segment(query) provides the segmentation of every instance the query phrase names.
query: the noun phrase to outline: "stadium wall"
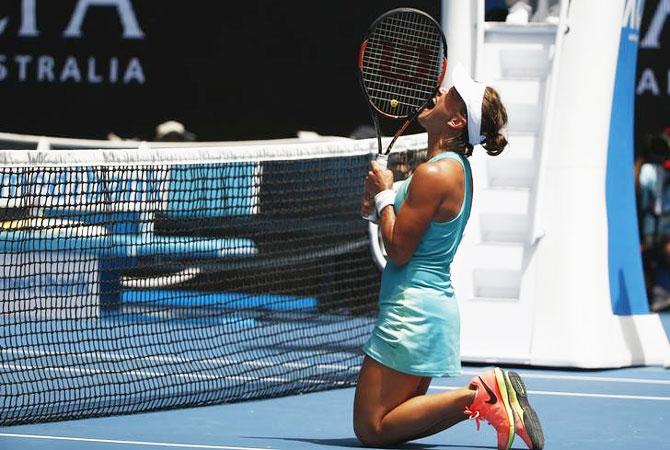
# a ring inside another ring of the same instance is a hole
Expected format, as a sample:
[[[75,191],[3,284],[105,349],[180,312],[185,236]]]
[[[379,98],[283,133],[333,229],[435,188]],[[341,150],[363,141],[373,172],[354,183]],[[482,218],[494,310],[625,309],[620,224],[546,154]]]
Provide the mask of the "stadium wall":
[[[372,20],[387,9],[407,4],[399,0],[367,2],[344,0],[328,6],[305,0],[282,2],[259,0],[225,2],[214,0],[156,2],[135,0],[18,0],[1,2],[0,9],[0,95],[11,107],[0,110],[1,131],[27,134],[104,139],[110,131],[124,138],[153,139],[155,125],[167,120],[179,120],[202,141],[284,138],[293,137],[299,129],[348,136],[359,124],[370,124],[369,111],[359,88],[356,69],[359,41]],[[411,4],[440,18],[439,0],[416,0]]]

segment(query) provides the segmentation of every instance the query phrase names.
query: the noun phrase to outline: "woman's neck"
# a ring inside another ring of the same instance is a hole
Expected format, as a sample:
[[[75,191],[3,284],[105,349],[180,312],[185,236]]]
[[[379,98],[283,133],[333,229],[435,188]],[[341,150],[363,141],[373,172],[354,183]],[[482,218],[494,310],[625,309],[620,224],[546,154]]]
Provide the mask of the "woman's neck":
[[[429,132],[428,137],[428,142],[426,158],[428,160],[441,153],[449,150],[458,152],[458,145],[457,138],[453,137],[438,136],[432,135]]]

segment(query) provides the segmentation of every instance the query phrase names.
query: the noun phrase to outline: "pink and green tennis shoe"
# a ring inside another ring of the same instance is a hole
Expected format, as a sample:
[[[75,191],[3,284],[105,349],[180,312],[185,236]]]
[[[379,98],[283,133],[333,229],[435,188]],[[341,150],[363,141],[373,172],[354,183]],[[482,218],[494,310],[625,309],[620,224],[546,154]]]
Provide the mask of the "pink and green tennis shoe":
[[[538,416],[528,402],[525,386],[521,378],[516,372],[508,371],[503,372],[499,367],[471,379],[470,388],[476,390],[475,398],[470,406],[466,408],[465,412],[472,419],[476,420],[478,430],[480,425],[480,420],[485,420],[497,430],[498,450],[509,450],[517,433],[531,450],[542,450],[544,445],[544,439],[541,425]]]
[[[513,412],[515,421],[514,425],[515,431],[523,440],[530,450],[542,450],[544,446],[544,438],[541,424],[539,418],[534,410],[529,404],[525,385],[518,373],[511,371],[505,371],[504,374],[508,391],[508,395]]]
[[[504,373],[498,368],[493,369],[473,378],[470,383],[470,388],[476,391],[474,400],[464,411],[470,418],[476,421],[478,431],[480,427],[480,420],[485,420],[497,430],[498,450],[509,450],[514,439],[515,421],[512,407],[510,403],[507,385]]]

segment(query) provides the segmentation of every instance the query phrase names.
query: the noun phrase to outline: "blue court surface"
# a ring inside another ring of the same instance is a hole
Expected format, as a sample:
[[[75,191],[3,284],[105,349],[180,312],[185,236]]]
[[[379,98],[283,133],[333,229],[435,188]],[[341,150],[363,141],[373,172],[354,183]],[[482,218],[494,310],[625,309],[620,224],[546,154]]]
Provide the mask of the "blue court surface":
[[[354,389],[348,388],[311,394],[292,396],[272,400],[252,401],[216,406],[164,411],[151,413],[0,428],[0,449],[140,449],[163,448],[200,449],[327,449],[359,447],[351,426]],[[569,370],[517,368],[525,379],[531,400],[543,422],[547,449],[670,449],[670,370],[659,367],[639,367],[611,370]],[[481,431],[477,432],[473,421],[465,421],[444,432],[400,447],[410,449],[495,449],[495,431],[483,422]],[[432,380],[431,393],[446,390],[466,384],[470,378],[485,367],[465,366],[463,377]],[[662,314],[666,330],[670,329],[670,312]],[[522,449],[526,446],[517,437],[513,449]]]

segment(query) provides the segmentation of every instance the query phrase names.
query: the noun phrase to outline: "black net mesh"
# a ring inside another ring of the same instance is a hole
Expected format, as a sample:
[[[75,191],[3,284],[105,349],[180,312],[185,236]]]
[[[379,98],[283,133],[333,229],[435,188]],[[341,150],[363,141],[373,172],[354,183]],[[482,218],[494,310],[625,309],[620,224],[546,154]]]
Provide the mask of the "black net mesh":
[[[185,164],[118,165],[72,164],[57,166],[0,166],[1,256],[0,367],[0,424],[6,425],[126,413],[263,398],[353,385],[362,356],[361,349],[374,321],[380,274],[370,257],[367,224],[359,217],[359,201],[370,155]],[[395,156],[397,176],[406,176],[406,156]]]

